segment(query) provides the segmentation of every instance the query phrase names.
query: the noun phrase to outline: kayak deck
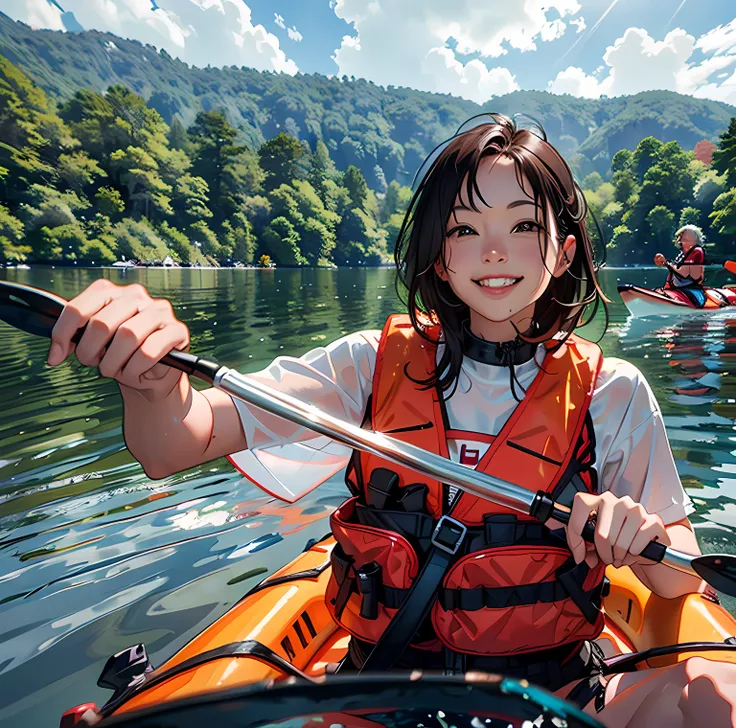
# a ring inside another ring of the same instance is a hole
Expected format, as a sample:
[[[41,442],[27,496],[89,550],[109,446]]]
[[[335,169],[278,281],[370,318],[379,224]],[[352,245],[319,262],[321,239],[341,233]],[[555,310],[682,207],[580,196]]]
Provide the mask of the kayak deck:
[[[309,548],[292,562],[265,580],[218,620],[153,673],[162,672],[201,654],[230,643],[256,640],[292,666],[314,678],[324,675],[326,666],[340,661],[346,652],[350,636],[331,620],[323,598],[330,574],[329,557],[335,541],[328,537]],[[598,641],[607,656],[677,643],[699,641],[722,642],[736,633],[736,620],[709,595],[693,594],[677,600],[665,600],[649,592],[628,567],[606,571],[611,583],[610,594],[605,598],[606,626]],[[263,681],[286,679],[289,675],[262,655],[224,656],[183,672],[136,695],[117,710],[118,714],[206,692],[236,687]],[[681,661],[694,653],[683,653],[650,661],[653,667]],[[717,653],[717,659],[736,662],[735,651]]]
[[[617,285],[618,291],[623,301],[632,314],[639,317],[657,315],[679,315],[697,313],[712,313],[732,310],[736,305],[736,289],[732,286],[726,286],[722,288],[704,288],[706,300],[702,307],[695,307],[683,292],[673,289],[650,289],[626,283]],[[722,305],[728,300],[728,305]]]

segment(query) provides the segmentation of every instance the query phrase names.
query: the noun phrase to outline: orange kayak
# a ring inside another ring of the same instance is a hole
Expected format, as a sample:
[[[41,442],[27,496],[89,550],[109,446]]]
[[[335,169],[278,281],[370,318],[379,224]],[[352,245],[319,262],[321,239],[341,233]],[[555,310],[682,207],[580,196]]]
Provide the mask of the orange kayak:
[[[104,713],[118,716],[163,703],[268,681],[285,681],[290,677],[318,678],[325,675],[326,665],[340,661],[346,653],[349,636],[331,620],[324,597],[330,570],[330,553],[335,543],[331,536],[312,545],[291,563],[269,577],[168,661],[146,676],[144,687]],[[666,600],[652,594],[627,567],[616,569],[609,567],[607,574],[612,587],[604,602],[607,626],[598,641],[607,657],[656,647],[689,642],[726,642],[736,634],[736,621],[718,602],[713,594],[691,594],[675,600]],[[735,649],[716,652],[684,652],[643,662],[640,668],[661,666],[683,660],[695,654],[736,662]],[[79,716],[93,704],[87,704],[66,712]],[[70,718],[62,727],[76,725]]]

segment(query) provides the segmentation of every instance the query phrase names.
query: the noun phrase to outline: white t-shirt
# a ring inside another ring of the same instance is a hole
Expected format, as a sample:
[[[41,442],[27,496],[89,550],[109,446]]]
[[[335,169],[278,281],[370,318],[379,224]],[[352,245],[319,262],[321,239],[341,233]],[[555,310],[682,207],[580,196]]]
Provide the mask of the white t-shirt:
[[[595,387],[589,410],[595,433],[595,464],[600,492],[609,490],[619,497],[627,495],[670,524],[683,519],[694,509],[680,482],[656,399],[641,372],[627,361],[605,357]],[[313,349],[299,358],[280,356],[265,370],[248,376],[314,405],[332,415],[360,426],[370,397],[380,331],[366,331],[349,334],[324,347]],[[300,478],[299,494],[307,491],[346,465],[351,453],[350,449],[235,399],[249,450],[232,455],[232,462],[257,483],[273,477],[279,479]],[[456,392],[446,401],[450,429],[497,435],[518,403],[511,393],[508,368],[480,363],[465,357]],[[451,459],[471,466],[482,454],[488,444],[458,440],[448,441]],[[526,390],[539,370],[533,360],[515,367],[516,380]],[[535,357],[541,363],[545,350],[540,346]],[[522,397],[522,390],[517,387],[517,396]]]

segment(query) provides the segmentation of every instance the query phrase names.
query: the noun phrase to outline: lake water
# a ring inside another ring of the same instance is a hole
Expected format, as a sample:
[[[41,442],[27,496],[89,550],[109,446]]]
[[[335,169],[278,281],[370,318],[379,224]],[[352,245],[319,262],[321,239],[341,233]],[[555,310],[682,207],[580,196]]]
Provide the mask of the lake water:
[[[0,719],[0,727],[56,725],[64,709],[88,700],[102,704],[110,694],[95,684],[107,656],[137,642],[145,642],[156,666],[224,612],[260,580],[296,556],[310,539],[328,531],[327,517],[347,492],[337,477],[292,506],[278,502],[258,491],[223,459],[160,481],[150,481],[123,445],[118,385],[73,362],[51,370],[44,366],[48,343],[0,324]],[[391,269],[291,270],[88,270],[46,269],[0,271],[0,277],[45,288],[70,299],[101,274],[119,283],[141,281],[154,295],[168,297],[192,333],[192,351],[245,372],[261,369],[279,354],[297,355],[350,331],[381,327],[389,314],[400,310]],[[680,475],[697,508],[693,519],[703,551],[736,551],[736,315],[705,318],[630,320],[616,292],[617,279],[654,287],[663,281],[661,270],[604,270],[601,280],[612,301],[608,329],[601,343],[605,354],[629,359],[645,373],[660,403]],[[600,316],[583,334],[598,339],[604,324]],[[716,285],[730,280],[727,273],[713,270],[708,279]]]

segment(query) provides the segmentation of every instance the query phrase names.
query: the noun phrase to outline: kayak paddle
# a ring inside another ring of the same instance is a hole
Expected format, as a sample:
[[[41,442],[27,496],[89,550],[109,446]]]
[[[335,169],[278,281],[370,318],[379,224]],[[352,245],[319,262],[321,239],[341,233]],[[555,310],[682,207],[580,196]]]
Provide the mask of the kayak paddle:
[[[164,364],[199,378],[238,399],[358,450],[368,452],[411,469],[416,472],[541,521],[555,520],[564,524],[569,521],[570,509],[553,501],[545,491],[534,493],[522,487],[461,465],[441,456],[375,431],[366,430],[325,413],[313,406],[245,377],[234,370],[185,352],[173,350],[159,361]],[[0,281],[0,319],[21,330],[50,338],[53,327],[66,302],[62,297],[25,285]],[[736,556],[727,554],[689,555],[652,540],[641,554],[654,562],[660,562],[680,571],[700,578],[717,590],[736,597]],[[447,525],[464,536],[465,526],[444,516],[433,535],[433,540],[439,548],[451,549],[435,539],[441,525]],[[594,542],[595,524],[589,521],[582,534],[586,541]],[[81,328],[72,339],[78,342],[83,332]]]

